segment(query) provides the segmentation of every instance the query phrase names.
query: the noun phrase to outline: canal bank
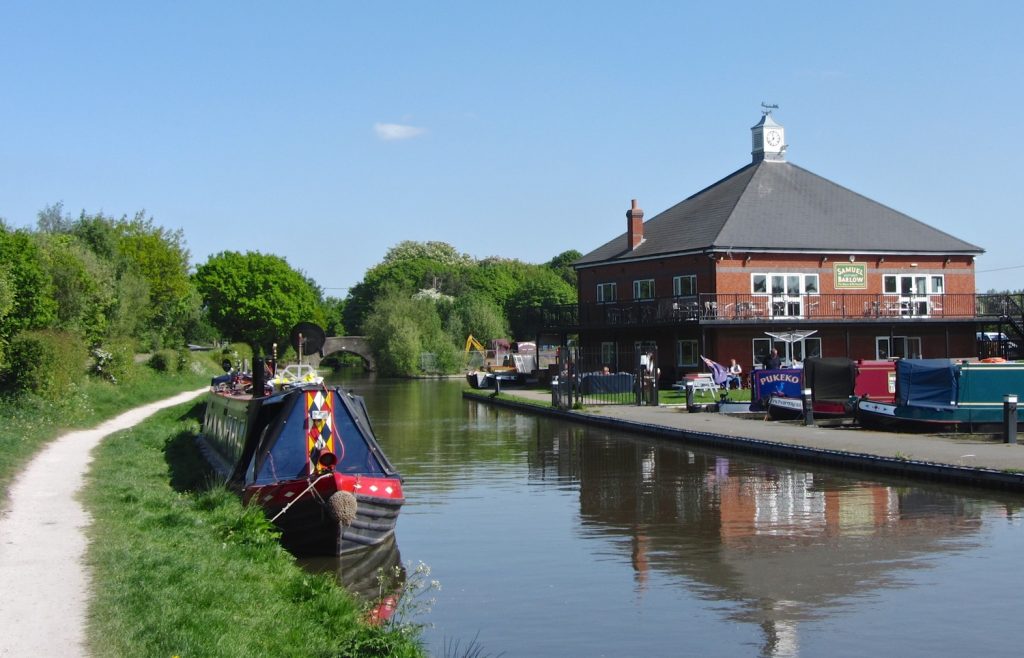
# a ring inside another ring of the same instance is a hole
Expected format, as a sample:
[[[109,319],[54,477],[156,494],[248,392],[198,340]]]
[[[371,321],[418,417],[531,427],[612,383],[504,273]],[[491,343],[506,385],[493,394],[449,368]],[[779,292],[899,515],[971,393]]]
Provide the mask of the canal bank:
[[[494,397],[491,392],[463,391],[464,398],[526,412],[690,443],[696,445],[896,476],[1024,492],[1024,445],[1012,445],[975,435],[930,435],[880,432],[848,427],[821,427],[740,417],[715,413],[688,413],[685,406],[666,405],[658,406],[607,405],[564,411],[550,407],[550,392],[508,389]]]

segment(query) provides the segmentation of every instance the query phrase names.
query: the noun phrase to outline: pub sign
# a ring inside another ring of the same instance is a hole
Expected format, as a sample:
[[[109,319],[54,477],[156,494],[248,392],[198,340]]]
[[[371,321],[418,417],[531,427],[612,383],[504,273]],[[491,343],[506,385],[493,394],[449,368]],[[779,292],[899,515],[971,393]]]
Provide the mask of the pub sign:
[[[836,263],[834,266],[834,285],[835,289],[867,289],[866,263],[861,263],[853,262],[851,263]]]

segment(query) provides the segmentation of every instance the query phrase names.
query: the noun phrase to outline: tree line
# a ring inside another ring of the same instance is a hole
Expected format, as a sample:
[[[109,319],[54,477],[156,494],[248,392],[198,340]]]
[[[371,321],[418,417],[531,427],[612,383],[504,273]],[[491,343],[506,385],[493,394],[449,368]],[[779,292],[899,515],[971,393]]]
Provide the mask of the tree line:
[[[443,242],[400,242],[341,299],[324,295],[317,283],[279,256],[257,252],[222,251],[193,268],[183,232],[162,227],[144,212],[113,218],[102,213],[69,215],[59,202],[40,211],[36,228],[12,228],[0,218],[0,381],[6,391],[41,388],[38,378],[54,377],[46,371],[74,368],[85,362],[94,374],[113,379],[135,353],[224,340],[248,344],[254,352],[269,354],[273,344],[287,345],[289,329],[301,320],[321,324],[329,335],[368,335],[384,374],[410,374],[420,370],[420,353],[431,352],[439,369],[453,372],[461,363],[461,347],[469,333],[482,340],[517,336],[516,306],[575,302],[575,274],[570,265],[581,254],[569,250],[540,266],[498,257],[476,259]]]

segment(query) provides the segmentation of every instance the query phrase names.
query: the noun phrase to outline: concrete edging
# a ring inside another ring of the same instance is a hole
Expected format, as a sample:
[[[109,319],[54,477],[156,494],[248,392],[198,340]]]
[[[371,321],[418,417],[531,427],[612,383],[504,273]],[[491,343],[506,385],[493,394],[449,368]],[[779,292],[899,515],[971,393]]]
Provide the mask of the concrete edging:
[[[507,408],[600,427],[619,429],[657,437],[684,441],[701,446],[726,448],[751,454],[784,458],[798,461],[910,478],[953,483],[963,485],[1024,492],[1024,473],[1013,473],[985,468],[969,467],[907,459],[901,459],[868,454],[793,445],[752,438],[673,428],[666,426],[598,416],[574,411],[566,411],[464,391],[462,397]]]

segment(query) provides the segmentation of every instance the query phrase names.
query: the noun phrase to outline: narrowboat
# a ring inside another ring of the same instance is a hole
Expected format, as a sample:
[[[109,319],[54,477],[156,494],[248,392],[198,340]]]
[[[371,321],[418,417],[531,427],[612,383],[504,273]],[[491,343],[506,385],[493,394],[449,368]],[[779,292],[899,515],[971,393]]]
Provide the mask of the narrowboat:
[[[1002,362],[958,362],[947,359],[904,359],[896,362],[895,399],[891,402],[863,399],[858,401],[856,413],[859,422],[863,427],[903,432],[969,432],[993,430],[1003,425],[1003,396],[1010,394],[1019,396],[1024,394],[1024,363]]]
[[[298,555],[343,555],[393,540],[398,514],[404,501],[401,477],[378,446],[363,399],[323,381],[309,365],[294,365],[268,378],[261,363],[255,363],[253,377],[231,374],[213,379],[199,441],[205,456],[231,487],[239,491],[246,503],[259,504],[281,532],[282,545]]]
[[[837,418],[852,417],[857,399],[862,398],[891,402],[894,398],[895,378],[893,362],[886,360],[862,360],[856,361],[842,357],[811,357],[804,362],[802,386],[812,390],[812,409],[816,418]],[[791,387],[768,397],[766,405],[769,416],[776,420],[790,420],[803,417],[803,402],[800,394],[793,395]]]

